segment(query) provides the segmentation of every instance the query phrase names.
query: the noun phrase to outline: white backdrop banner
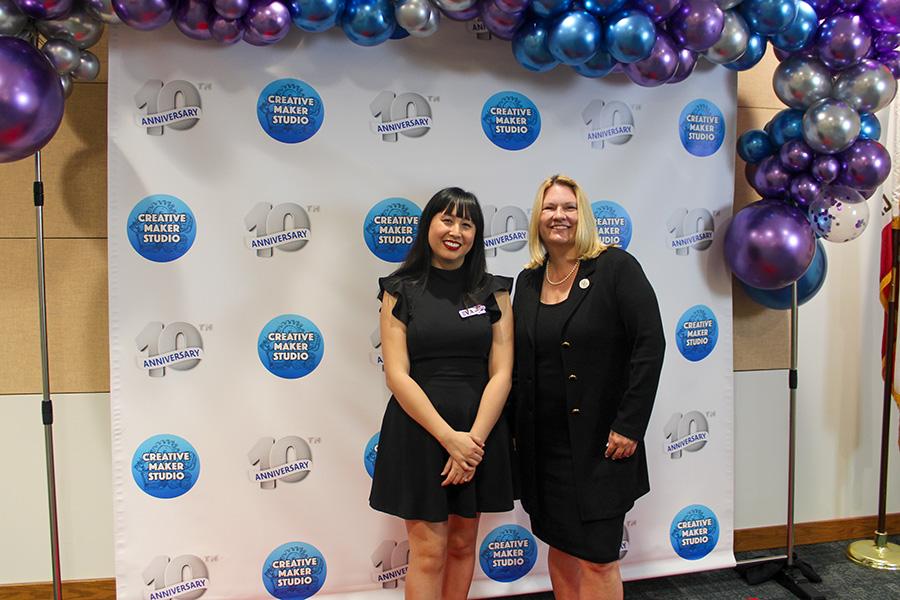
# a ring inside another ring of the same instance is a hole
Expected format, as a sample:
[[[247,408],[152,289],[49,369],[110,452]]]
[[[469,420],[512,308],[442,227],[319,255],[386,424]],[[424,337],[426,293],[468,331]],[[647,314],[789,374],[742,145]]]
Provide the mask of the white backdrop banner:
[[[371,510],[367,503],[381,417],[389,396],[381,369],[376,278],[394,270],[416,233],[421,208],[435,191],[452,184],[475,192],[485,207],[489,269],[513,277],[526,261],[525,232],[535,189],[544,177],[561,171],[577,179],[588,192],[602,237],[638,256],[659,297],[669,347],[647,438],[652,490],[628,515],[621,553],[623,576],[631,580],[733,565],[733,425],[731,280],[722,256],[722,238],[732,205],[736,99],[734,72],[702,65],[686,83],[645,90],[615,76],[598,82],[561,67],[541,75],[517,66],[506,41],[479,39],[462,24],[445,21],[437,35],[361,49],[337,31],[313,35],[294,32],[274,48],[222,47],[185,40],[173,26],[149,35],[124,27],[112,29],[109,84],[109,260],[111,385],[117,583],[122,600],[340,597],[401,598],[408,548],[401,520]],[[531,535],[527,515],[517,511],[482,515],[472,597],[503,596],[549,589],[545,546]]]

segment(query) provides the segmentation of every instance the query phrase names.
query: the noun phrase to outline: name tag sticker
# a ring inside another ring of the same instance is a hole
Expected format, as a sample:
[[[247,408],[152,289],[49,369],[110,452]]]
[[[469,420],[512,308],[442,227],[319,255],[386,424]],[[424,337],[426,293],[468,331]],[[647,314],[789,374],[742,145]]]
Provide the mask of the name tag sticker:
[[[484,304],[480,304],[472,307],[459,310],[460,317],[464,319],[473,316],[484,314],[486,313],[486,308]]]

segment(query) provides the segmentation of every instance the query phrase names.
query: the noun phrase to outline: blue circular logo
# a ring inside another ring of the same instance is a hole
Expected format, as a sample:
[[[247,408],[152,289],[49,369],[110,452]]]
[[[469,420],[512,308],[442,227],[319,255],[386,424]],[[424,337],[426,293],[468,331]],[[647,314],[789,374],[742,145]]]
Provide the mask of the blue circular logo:
[[[195,484],[199,476],[200,468],[199,458],[193,446],[183,438],[174,435],[160,434],[146,440],[135,451],[132,461],[132,473],[135,481],[139,488],[150,496],[165,499],[178,497],[188,492]]]
[[[378,452],[378,445],[380,436],[380,432],[372,436],[366,445],[363,457],[366,470],[370,477],[374,477],[375,464]]]
[[[679,130],[681,142],[686,150],[693,155],[701,157],[709,156],[715,153],[723,143],[725,135],[725,121],[722,113],[716,105],[706,99],[698,99],[688,104],[683,110],[679,119]]]
[[[517,151],[528,147],[538,138],[541,128],[540,114],[535,104],[525,95],[512,91],[503,91],[495,94],[486,101],[483,107],[481,121],[483,130],[488,139],[497,146],[506,150]]]
[[[129,215],[127,229],[128,238],[134,250],[146,259],[156,262],[169,262],[177,259],[186,254],[193,244],[196,234],[196,224],[194,216],[188,205],[174,196],[163,194],[157,194],[146,197],[135,206]]]
[[[626,209],[617,203],[610,201],[599,201],[591,204],[596,223],[598,234],[603,244],[611,246],[616,246],[626,250],[630,243],[633,229],[632,220]]]
[[[714,512],[706,506],[696,504],[688,506],[680,511],[673,520],[670,529],[670,542],[675,552],[682,558],[689,560],[698,560],[709,554],[716,546],[719,535],[719,525],[718,520]]]
[[[678,349],[684,357],[690,361],[695,362],[702,360],[711,354],[716,345],[718,337],[718,326],[716,317],[710,308],[704,305],[695,305],[687,310],[680,318],[675,332]]]
[[[527,529],[515,524],[507,524],[494,529],[485,537],[480,547],[479,556],[480,565],[484,573],[492,579],[501,582],[512,582],[526,575],[533,567],[537,558],[537,546],[535,538]]]
[[[324,352],[324,340],[320,331],[313,322],[303,316],[292,314],[286,314],[273,318],[262,330],[258,339],[258,354],[263,365],[274,375],[287,379],[295,379],[303,377],[312,372],[321,362]]]
[[[400,263],[405,259],[416,237],[422,210],[415,204],[407,199],[394,197],[383,200],[376,204],[367,214],[363,228],[363,233],[366,244],[371,252],[385,262]]]
[[[288,542],[278,547],[268,555],[262,569],[263,584],[270,595],[280,599],[303,599],[311,597],[321,589],[325,581],[327,573],[326,562],[321,552],[312,545],[302,542]]]
[[[260,125],[269,136],[284,143],[297,143],[305,141],[317,133],[324,120],[324,106],[320,97],[313,87],[298,79],[286,78],[270,82],[260,94],[257,105],[257,114]]]

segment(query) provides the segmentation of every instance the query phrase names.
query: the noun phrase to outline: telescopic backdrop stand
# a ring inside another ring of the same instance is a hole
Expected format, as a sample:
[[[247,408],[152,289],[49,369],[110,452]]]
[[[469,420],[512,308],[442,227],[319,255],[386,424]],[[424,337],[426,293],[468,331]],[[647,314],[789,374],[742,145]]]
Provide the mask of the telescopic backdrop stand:
[[[791,360],[789,374],[790,405],[789,410],[788,490],[786,549],[785,554],[738,561],[736,568],[741,576],[752,585],[774,580],[799,598],[806,600],[825,600],[825,596],[811,585],[822,581],[811,565],[799,559],[794,550],[794,509],[796,434],[796,403],[798,383],[798,305],[797,286],[796,282],[791,285],[791,313],[790,342]]]

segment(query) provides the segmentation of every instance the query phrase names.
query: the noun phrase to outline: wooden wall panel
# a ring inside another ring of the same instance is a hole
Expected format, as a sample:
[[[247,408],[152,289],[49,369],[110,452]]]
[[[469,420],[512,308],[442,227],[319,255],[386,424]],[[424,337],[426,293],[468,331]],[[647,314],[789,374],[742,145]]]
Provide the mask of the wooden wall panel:
[[[738,79],[738,107],[743,108],[767,108],[777,110],[781,110],[787,107],[776,97],[772,87],[772,76],[779,62],[775,57],[773,49],[770,45],[765,56],[756,66],[747,71],[740,72]]]
[[[49,239],[45,244],[47,311],[51,392],[100,392],[109,390],[108,340],[107,243],[105,239]],[[41,371],[37,298],[36,252],[34,239],[0,239],[0,323],[5,334],[1,355],[0,394],[41,393]]]

